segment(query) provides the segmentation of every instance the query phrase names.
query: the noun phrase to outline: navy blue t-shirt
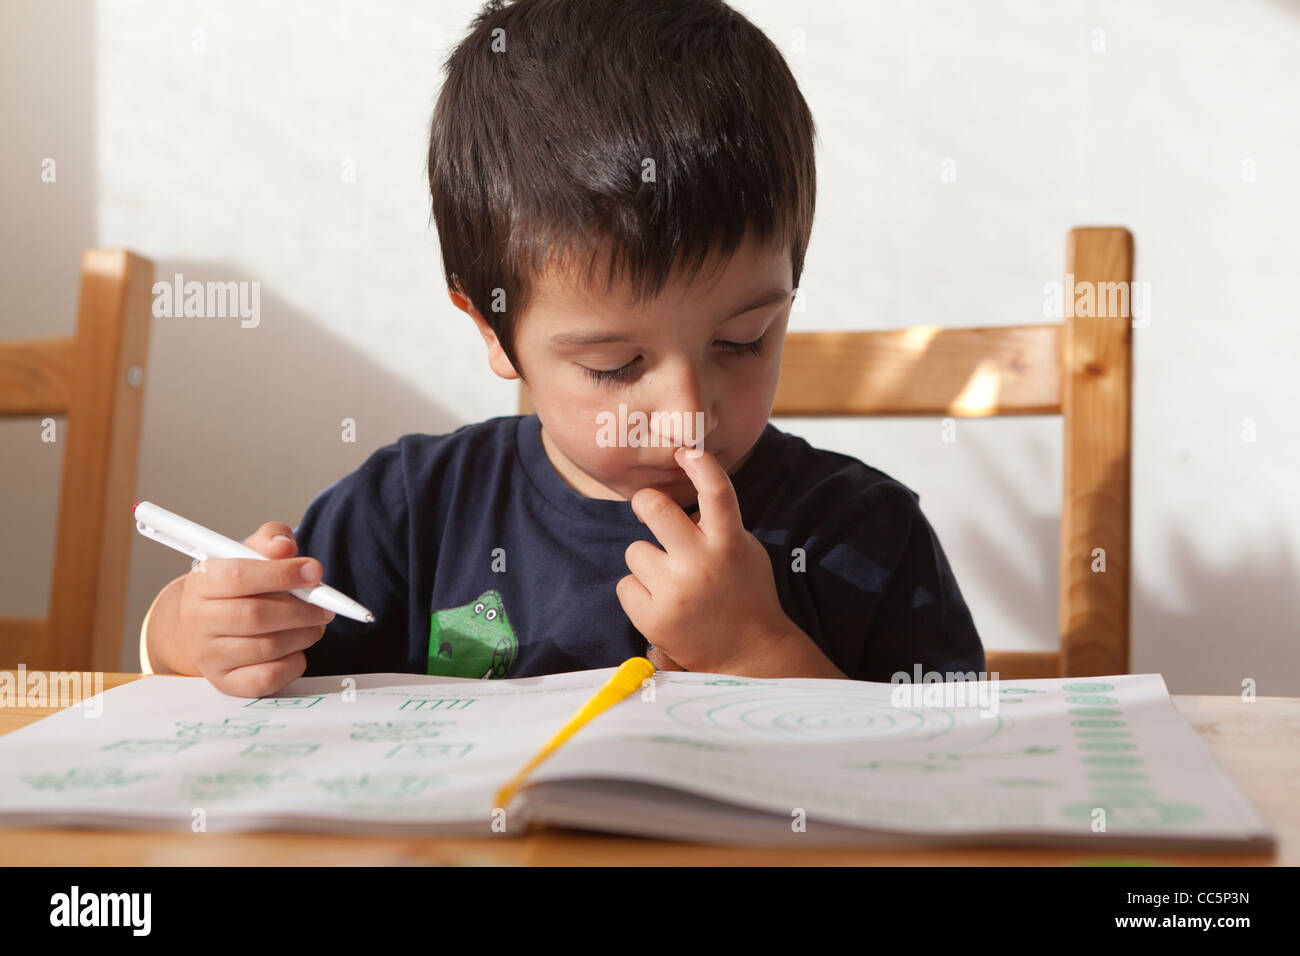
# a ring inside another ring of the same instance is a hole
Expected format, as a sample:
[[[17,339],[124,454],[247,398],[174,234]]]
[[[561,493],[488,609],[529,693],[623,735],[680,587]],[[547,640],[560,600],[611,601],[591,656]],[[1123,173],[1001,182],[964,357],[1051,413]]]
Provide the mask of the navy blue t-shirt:
[[[359,601],[376,615],[369,625],[337,615],[306,654],[306,675],[391,672],[510,678],[615,666],[648,649],[617,600],[616,582],[629,573],[623,554],[633,540],[657,541],[625,501],[587,498],[566,483],[545,454],[537,416],[501,416],[442,435],[410,434],[374,452],[362,466],[314,498],[295,532],[300,554],[321,560],[326,583]],[[732,477],[744,524],[769,550],[781,607],[850,679],[888,682],[896,671],[982,672],[984,650],[939,540],[919,508],[919,496],[898,481],[848,455],[818,449],[768,423],[751,455]]]

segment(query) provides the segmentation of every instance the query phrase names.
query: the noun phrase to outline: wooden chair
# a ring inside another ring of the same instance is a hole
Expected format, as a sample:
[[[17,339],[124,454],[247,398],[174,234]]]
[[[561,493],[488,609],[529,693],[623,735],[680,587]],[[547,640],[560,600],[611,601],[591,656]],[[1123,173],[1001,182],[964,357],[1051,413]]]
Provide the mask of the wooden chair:
[[[1131,285],[1134,240],[1125,228],[1072,229],[1066,244],[1065,322],[988,328],[915,328],[903,330],[787,333],[773,416],[923,416],[1062,415],[1064,427],[1064,481],[1061,516],[1058,651],[1039,653],[986,650],[986,669],[1005,680],[1128,673],[1130,654]],[[1075,316],[1073,289],[1093,289],[1091,314]],[[521,389],[520,413],[533,412],[525,390]]]
[[[130,511],[135,493],[141,417],[150,326],[153,262],[124,250],[89,249],[82,256],[76,337],[61,336],[0,342],[0,416],[36,416],[66,414],[66,423],[55,439],[64,445],[50,609],[47,618],[0,618],[0,667],[60,670],[119,670],[130,548],[135,526]]]

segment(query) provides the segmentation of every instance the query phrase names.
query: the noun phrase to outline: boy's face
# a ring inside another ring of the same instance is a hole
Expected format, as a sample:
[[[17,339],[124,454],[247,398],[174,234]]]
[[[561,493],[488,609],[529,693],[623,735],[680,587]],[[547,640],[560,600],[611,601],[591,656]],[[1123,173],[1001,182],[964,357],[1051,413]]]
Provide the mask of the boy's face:
[[[656,487],[684,507],[696,502],[695,489],[673,459],[673,445],[703,447],[730,475],[743,464],[768,420],[778,381],[784,339],[793,296],[789,245],[758,246],[749,236],[719,272],[713,258],[691,284],[675,271],[661,296],[639,307],[632,306],[623,286],[616,286],[612,295],[578,289],[552,274],[537,283],[533,304],[515,325],[515,353],[528,378],[529,394],[541,422],[543,444],[554,467],[578,492],[593,498],[630,499],[639,488]],[[503,378],[519,377],[489,327],[468,302],[453,292],[453,302],[471,314],[488,344],[490,365]],[[620,405],[628,439],[621,445],[609,443],[619,435]],[[636,412],[644,413],[645,430],[636,436]]]

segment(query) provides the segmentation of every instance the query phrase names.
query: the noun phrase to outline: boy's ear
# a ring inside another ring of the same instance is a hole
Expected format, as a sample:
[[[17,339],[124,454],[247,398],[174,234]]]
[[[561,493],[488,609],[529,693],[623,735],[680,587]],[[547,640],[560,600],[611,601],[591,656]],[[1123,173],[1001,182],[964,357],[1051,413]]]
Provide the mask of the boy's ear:
[[[515,379],[521,377],[506,354],[499,341],[496,334],[466,296],[455,288],[449,288],[448,293],[454,305],[467,313],[475,323],[487,346],[490,367],[502,379]]]

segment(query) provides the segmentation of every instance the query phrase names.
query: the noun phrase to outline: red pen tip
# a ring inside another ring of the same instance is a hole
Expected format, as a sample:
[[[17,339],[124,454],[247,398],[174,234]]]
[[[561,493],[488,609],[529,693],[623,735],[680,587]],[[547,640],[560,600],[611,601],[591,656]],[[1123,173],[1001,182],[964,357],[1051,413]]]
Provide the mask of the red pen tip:
[[[133,514],[138,507],[140,502],[136,502],[134,506],[133,507]]]

